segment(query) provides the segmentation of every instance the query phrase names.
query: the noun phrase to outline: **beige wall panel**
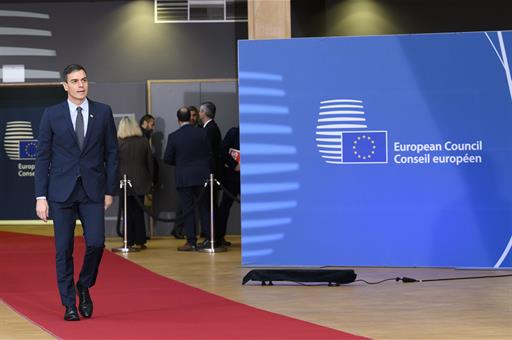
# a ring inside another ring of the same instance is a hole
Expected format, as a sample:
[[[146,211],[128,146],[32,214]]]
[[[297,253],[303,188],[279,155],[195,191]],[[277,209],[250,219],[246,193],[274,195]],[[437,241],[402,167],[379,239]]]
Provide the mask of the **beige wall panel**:
[[[248,0],[248,13],[249,39],[266,39],[287,38],[291,37],[290,1],[290,0]]]

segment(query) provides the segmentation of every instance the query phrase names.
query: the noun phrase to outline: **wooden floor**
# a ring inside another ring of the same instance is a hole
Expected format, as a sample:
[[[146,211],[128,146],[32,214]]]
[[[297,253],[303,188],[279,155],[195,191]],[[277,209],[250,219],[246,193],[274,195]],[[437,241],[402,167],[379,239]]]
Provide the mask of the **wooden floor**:
[[[254,284],[241,286],[242,277],[252,268],[240,268],[240,241],[238,237],[228,237],[234,244],[228,252],[215,254],[199,253],[180,253],[175,250],[184,241],[171,238],[159,238],[150,240],[147,249],[139,253],[128,254],[127,258],[155,272],[215,294],[246,304],[266,310],[352,333],[376,339],[512,339],[512,277],[414,283],[399,283],[392,281],[374,285],[358,282],[338,287],[286,285],[264,286]],[[451,277],[512,274],[512,271],[491,271],[436,269],[374,268],[353,268],[358,275],[358,279],[377,281],[398,276],[406,276],[418,279],[427,279]],[[50,335],[0,302],[0,339],[52,339]],[[46,235],[50,234],[48,227],[0,227],[0,230],[15,231]],[[112,239],[107,242],[107,249],[122,245],[120,239]]]

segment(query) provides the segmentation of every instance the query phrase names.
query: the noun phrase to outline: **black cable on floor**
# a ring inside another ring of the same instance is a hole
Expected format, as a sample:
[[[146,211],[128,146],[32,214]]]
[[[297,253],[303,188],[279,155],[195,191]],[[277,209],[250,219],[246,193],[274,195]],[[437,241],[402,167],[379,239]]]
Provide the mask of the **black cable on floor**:
[[[399,278],[397,278],[397,281],[401,281],[405,283],[416,282],[425,282],[446,281],[455,280],[476,279],[490,278],[507,277],[511,277],[512,275],[512,274],[507,274],[503,275],[491,275],[481,276],[459,277],[447,278],[429,279],[419,280],[412,278],[405,277]]]
[[[361,279],[354,280],[354,282],[363,282],[371,285],[376,284],[380,284],[387,281],[393,281],[407,283],[433,282],[438,281],[447,281],[456,280],[475,279],[492,278],[507,277],[511,277],[512,274],[507,274],[503,275],[490,275],[482,276],[460,277],[446,278],[432,279],[428,279],[420,280],[408,277],[398,277],[390,278],[374,282],[368,281]],[[297,284],[303,286],[309,286],[313,287],[318,286],[340,286],[340,284],[332,283],[319,283],[317,284],[313,283],[309,284],[298,281],[289,281]],[[272,281],[262,281],[261,285],[266,286],[266,285],[270,286],[274,285]]]
[[[459,277],[446,278],[430,279],[423,279],[421,280],[413,278],[407,277],[402,277],[390,278],[375,282],[372,282],[360,279],[353,281],[356,282],[363,282],[369,284],[379,284],[384,282],[394,280],[392,281],[407,283],[415,283],[428,282],[443,281],[460,280],[475,279],[492,278],[507,277],[511,277],[512,274],[506,274],[504,275],[491,275],[481,276]]]
[[[358,279],[353,282],[363,282],[369,284],[378,284],[388,281],[396,280],[398,278],[387,278],[389,279],[380,280],[382,281],[372,282],[361,279]]]

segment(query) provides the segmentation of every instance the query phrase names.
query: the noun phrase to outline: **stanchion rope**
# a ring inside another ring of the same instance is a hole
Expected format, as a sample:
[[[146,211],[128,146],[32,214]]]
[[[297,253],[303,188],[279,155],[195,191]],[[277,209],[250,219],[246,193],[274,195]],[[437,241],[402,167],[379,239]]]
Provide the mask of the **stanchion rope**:
[[[185,217],[186,216],[194,211],[202,197],[208,185],[205,185],[199,194],[199,195],[193,206],[186,210],[178,217],[168,219],[156,216],[153,212],[146,207],[143,202],[140,201],[137,194],[134,192],[133,188],[129,187],[128,188],[134,196],[136,202],[139,207],[148,215],[154,219],[159,221],[169,223],[176,222],[182,222]],[[118,206],[118,213],[116,225],[116,230],[119,237],[123,237],[124,236],[120,229],[122,205],[120,203]]]
[[[134,191],[132,187],[128,186],[128,190],[134,195],[137,205],[148,215],[155,220],[167,223],[178,222],[182,222],[185,217],[186,216],[191,213],[197,208],[198,204],[204,193],[206,189],[209,186],[208,181],[205,184],[193,206],[188,209],[182,213],[179,217],[168,219],[156,216],[153,212],[146,207],[139,199]],[[216,184],[221,188],[221,190],[237,203],[240,203],[240,199],[235,195],[230,192],[224,185],[217,180],[215,180]],[[120,203],[118,206],[118,211],[116,227],[117,233],[119,237],[124,237],[120,229],[121,218],[123,206]]]
[[[225,194],[226,194],[232,199],[238,203],[240,203],[240,199],[236,196],[227,190],[228,189],[217,180],[215,180],[216,184],[220,187]]]

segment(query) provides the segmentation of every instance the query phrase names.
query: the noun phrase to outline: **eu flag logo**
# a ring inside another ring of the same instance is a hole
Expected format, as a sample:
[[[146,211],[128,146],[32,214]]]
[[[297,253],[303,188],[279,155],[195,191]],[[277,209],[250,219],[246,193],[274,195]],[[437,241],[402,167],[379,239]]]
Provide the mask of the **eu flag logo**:
[[[36,158],[37,148],[37,140],[20,140],[19,143],[19,159],[22,160],[33,160]]]
[[[342,134],[342,163],[365,163],[369,164],[382,163],[388,163],[387,154],[387,131],[344,131]]]

